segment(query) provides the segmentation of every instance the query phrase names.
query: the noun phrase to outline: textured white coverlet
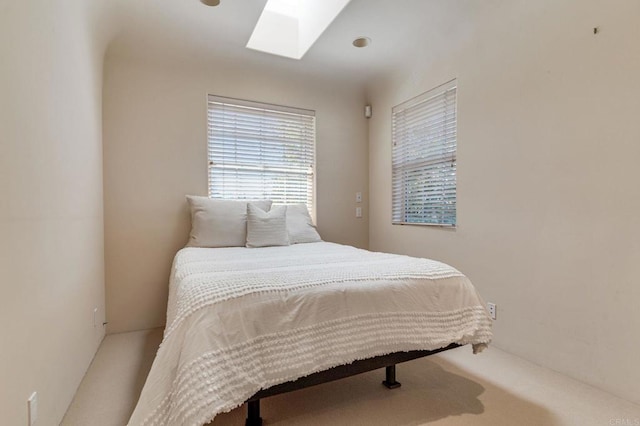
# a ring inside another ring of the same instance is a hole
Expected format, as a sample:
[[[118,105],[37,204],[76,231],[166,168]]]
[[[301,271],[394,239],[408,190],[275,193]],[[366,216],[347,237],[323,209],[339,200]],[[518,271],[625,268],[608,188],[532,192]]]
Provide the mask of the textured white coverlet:
[[[171,275],[166,329],[163,340],[129,425],[203,425],[220,413],[235,408],[261,389],[357,360],[400,351],[437,349],[453,343],[472,344],[476,352],[491,341],[491,321],[475,288],[463,274],[448,265],[435,261],[367,251],[331,243],[320,242],[281,247],[258,248],[184,248],[176,255]]]

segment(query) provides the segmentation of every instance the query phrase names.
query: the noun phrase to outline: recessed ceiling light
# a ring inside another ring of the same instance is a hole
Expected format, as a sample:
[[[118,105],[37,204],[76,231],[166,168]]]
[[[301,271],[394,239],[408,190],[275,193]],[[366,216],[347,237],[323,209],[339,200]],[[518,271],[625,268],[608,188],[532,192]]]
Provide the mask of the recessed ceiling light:
[[[217,6],[220,4],[220,0],[200,0],[201,2],[202,3],[208,6]]]
[[[367,37],[359,37],[354,40],[352,44],[356,47],[361,48],[367,47],[371,42],[371,39]]]

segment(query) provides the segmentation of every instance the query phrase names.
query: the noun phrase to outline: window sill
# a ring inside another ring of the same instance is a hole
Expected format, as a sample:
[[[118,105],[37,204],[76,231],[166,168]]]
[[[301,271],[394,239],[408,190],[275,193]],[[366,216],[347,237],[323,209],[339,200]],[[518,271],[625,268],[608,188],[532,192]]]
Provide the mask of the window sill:
[[[400,222],[392,222],[392,225],[413,226],[421,226],[432,227],[456,230],[457,226],[457,225],[448,224],[426,223],[422,223]]]

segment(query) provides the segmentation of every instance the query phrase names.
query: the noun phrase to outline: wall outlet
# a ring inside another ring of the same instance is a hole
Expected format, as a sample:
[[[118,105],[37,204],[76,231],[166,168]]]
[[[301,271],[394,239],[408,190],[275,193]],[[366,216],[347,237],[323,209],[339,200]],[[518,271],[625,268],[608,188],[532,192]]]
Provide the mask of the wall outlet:
[[[487,307],[490,317],[494,320],[496,320],[497,312],[497,305],[494,303],[487,303]]]
[[[29,398],[27,402],[28,408],[28,426],[34,426],[36,422],[38,415],[38,407],[37,392],[33,392]]]
[[[361,203],[362,201],[362,192],[356,192],[356,203]]]
[[[356,207],[356,218],[362,218],[362,208],[360,207]]]

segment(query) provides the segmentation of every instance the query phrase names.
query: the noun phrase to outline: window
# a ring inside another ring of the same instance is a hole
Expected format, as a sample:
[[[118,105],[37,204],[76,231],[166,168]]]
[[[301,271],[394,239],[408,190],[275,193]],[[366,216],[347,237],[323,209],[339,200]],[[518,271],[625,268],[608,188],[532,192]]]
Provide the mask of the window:
[[[309,209],[313,212],[314,190],[315,125],[315,111],[305,110],[208,95],[208,152],[209,170],[208,177],[209,197],[214,198],[241,199],[271,199],[276,204],[306,203]]]
[[[457,86],[454,80],[397,106],[392,109],[392,224],[418,224],[448,226],[456,226],[456,166],[457,132],[456,104]]]

